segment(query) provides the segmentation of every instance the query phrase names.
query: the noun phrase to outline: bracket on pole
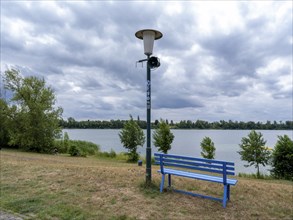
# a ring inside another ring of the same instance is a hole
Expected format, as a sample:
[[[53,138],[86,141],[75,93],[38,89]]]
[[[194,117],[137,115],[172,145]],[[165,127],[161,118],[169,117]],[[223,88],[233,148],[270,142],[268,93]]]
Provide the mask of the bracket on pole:
[[[147,59],[144,59],[136,61],[136,69],[137,67],[137,63],[142,63],[142,68],[143,66],[143,62],[145,62],[149,60]]]

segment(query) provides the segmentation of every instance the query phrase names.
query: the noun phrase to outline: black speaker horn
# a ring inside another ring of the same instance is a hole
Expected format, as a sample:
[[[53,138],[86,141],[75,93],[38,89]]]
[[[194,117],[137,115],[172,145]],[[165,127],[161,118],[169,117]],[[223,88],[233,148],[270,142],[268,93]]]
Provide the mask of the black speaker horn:
[[[152,56],[154,57],[150,57],[148,61],[148,64],[151,69],[158,68],[160,66],[160,62],[159,58]]]

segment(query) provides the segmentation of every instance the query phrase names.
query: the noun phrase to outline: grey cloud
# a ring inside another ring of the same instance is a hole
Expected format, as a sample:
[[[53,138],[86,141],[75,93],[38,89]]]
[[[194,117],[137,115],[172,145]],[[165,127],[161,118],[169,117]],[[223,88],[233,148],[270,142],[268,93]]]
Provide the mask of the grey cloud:
[[[261,15],[255,18],[250,18],[253,8],[247,7],[250,3],[237,3],[243,28],[232,28],[229,34],[224,33],[215,25],[220,24],[221,18],[216,15],[212,35],[199,32],[201,14],[197,6],[205,3],[197,2],[188,2],[180,3],[183,9],[181,13],[167,13],[166,8],[175,2],[103,2],[98,1],[70,2],[50,2],[46,8],[46,2],[34,2],[30,4],[23,2],[5,2],[1,4],[1,20],[25,21],[29,27],[17,37],[10,27],[2,27],[1,32],[1,62],[20,67],[25,75],[36,74],[43,76],[51,84],[57,94],[58,103],[64,107],[66,116],[73,116],[77,118],[105,118],[126,117],[133,112],[145,112],[145,89],[146,73],[145,67],[135,67],[135,61],[144,58],[142,41],[135,38],[134,34],[138,29],[149,28],[159,29],[165,36],[155,43],[154,55],[160,54],[162,65],[156,72],[152,72],[153,107],[156,111],[164,109],[179,111],[178,119],[183,108],[190,108],[201,112],[202,116],[206,117],[211,100],[217,100],[218,97],[225,98],[225,102],[230,103],[236,98],[241,98],[256,84],[261,86],[262,92],[268,92],[273,100],[288,102],[293,94],[281,88],[278,77],[290,75],[289,64],[283,68],[279,68],[266,75],[259,75],[257,69],[268,66],[273,59],[292,60],[292,23],[290,14],[286,14],[282,22],[278,23],[264,13],[256,12]],[[224,109],[221,101],[213,101],[214,109]],[[178,65],[171,69],[170,57],[179,60]],[[73,87],[70,82],[81,90],[80,94],[72,92]],[[223,111],[220,117],[228,117],[229,111]],[[256,100],[253,108],[258,109],[262,107]],[[199,51],[191,51],[194,45],[199,45]],[[169,72],[178,78],[176,79],[166,76]],[[109,101],[105,101],[105,96],[114,97]],[[270,6],[278,8],[281,3]],[[216,110],[210,114],[216,117]],[[229,108],[238,108],[238,104]],[[173,74],[179,70],[180,75]],[[214,72],[206,72],[206,68]],[[262,98],[254,96],[255,100]],[[241,81],[242,77],[248,80]],[[29,39],[31,44],[27,44]]]
[[[192,94],[188,93],[181,93],[176,91],[176,90],[171,91],[160,89],[162,90],[157,91],[152,101],[154,105],[152,105],[154,109],[167,108],[173,109],[188,108],[200,108],[205,106],[198,100],[193,97]]]
[[[198,102],[187,99],[189,98],[176,97],[169,97],[165,99],[159,99],[161,100],[154,99],[153,106],[154,109],[167,108],[172,109],[189,108],[197,108],[202,107],[204,106],[200,103],[196,103]]]

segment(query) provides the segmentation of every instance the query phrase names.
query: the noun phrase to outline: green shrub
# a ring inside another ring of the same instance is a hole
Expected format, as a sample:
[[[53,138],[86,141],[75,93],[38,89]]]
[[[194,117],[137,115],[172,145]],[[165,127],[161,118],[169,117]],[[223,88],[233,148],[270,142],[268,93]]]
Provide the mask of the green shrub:
[[[110,152],[100,152],[97,154],[99,157],[114,158],[118,155],[116,153],[112,148]]]
[[[54,149],[56,149],[58,153],[67,153],[68,151],[68,149],[65,145],[64,147],[63,140],[54,140]]]
[[[117,156],[115,151],[112,149],[111,150],[109,154],[110,159],[111,158],[115,158]]]
[[[153,133],[153,139],[154,139],[153,143],[158,149],[158,151],[160,151],[166,154],[171,149],[171,145],[174,139],[174,136],[170,129],[170,127],[165,121],[161,119],[159,124],[155,131]]]
[[[82,156],[93,155],[98,154],[98,153],[100,150],[100,146],[91,142],[78,140],[70,140],[66,138],[66,140],[61,140],[59,139],[54,141],[54,149],[56,149],[58,153],[68,153],[72,156]]]
[[[81,154],[80,150],[78,149],[79,148],[74,145],[73,145],[69,147],[69,154],[72,156],[80,156]]]
[[[282,178],[290,180],[293,180],[293,141],[286,135],[282,136],[278,136],[279,140],[277,142],[274,150],[272,156],[272,165],[273,169],[271,171],[272,175],[277,178]]]
[[[128,157],[127,162],[134,163],[136,163],[139,159],[139,154],[136,152],[132,151],[127,153]]]
[[[139,146],[143,146],[145,142],[145,136],[142,129],[139,126],[136,121],[135,122],[130,114],[130,120],[129,120],[125,123],[123,128],[119,134],[120,140],[124,147],[128,150],[128,154],[129,158],[128,161],[131,162],[135,162],[138,160],[139,156],[137,152],[137,147]]]
[[[240,154],[241,158],[241,160],[247,161],[249,165],[243,165],[246,167],[254,165],[257,170],[257,174],[258,178],[260,175],[259,166],[261,165],[265,166],[265,165],[269,164],[270,157],[271,153],[269,149],[265,146],[266,142],[263,137],[262,133],[253,130],[249,133],[248,137],[243,137],[241,141],[241,144],[239,145],[241,149],[238,153]]]
[[[72,145],[76,146],[77,147],[80,153],[80,156],[94,155],[98,153],[100,148],[99,146],[91,142],[78,140],[69,140],[69,150]]]
[[[78,146],[78,147],[80,150],[88,155],[94,155],[99,152],[100,148],[99,146],[91,142],[86,141],[74,140],[70,140],[69,143],[69,145],[74,145]]]
[[[116,160],[128,161],[126,160],[128,160],[128,156],[126,152],[122,152],[118,154],[116,154]]]
[[[109,152],[99,152],[98,155],[100,157],[106,157],[106,158],[110,157],[109,154]]]
[[[202,152],[201,150],[201,155],[203,158],[210,159],[214,159],[215,157],[215,153],[216,149],[214,145],[214,142],[210,139],[212,138],[206,137],[205,136],[200,144],[201,148]]]
[[[153,155],[151,158],[151,164],[154,165],[155,165],[155,158]],[[142,160],[145,165],[146,163],[146,157],[144,157],[140,159]]]

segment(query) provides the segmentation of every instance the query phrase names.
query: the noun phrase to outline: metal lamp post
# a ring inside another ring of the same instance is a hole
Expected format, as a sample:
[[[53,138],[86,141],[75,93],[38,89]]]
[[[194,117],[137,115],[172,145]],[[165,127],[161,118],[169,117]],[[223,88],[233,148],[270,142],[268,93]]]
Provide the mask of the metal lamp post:
[[[162,38],[163,34],[159,31],[150,29],[145,29],[136,32],[135,35],[137,38],[143,40],[144,46],[144,53],[147,57],[147,59],[138,61],[139,62],[147,61],[147,85],[146,90],[147,96],[146,96],[147,118],[147,137],[146,158],[146,184],[150,184],[151,182],[151,68],[150,59],[155,58],[154,60],[157,62],[157,67],[160,65],[156,57],[149,58],[152,55],[153,51],[154,40],[158,40],[158,39]]]

